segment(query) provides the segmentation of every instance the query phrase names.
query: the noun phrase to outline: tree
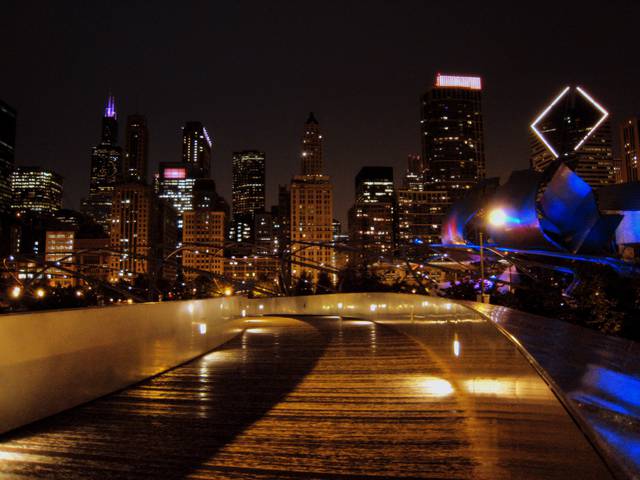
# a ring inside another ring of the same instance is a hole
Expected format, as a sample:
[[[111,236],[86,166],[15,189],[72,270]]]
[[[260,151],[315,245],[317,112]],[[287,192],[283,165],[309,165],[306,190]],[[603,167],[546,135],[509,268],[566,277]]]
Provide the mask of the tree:
[[[318,275],[316,287],[315,292],[317,294],[333,293],[335,290],[333,283],[329,275],[326,271],[321,271]]]
[[[304,295],[313,295],[313,285],[311,277],[305,270],[298,278],[296,283],[294,287],[293,295],[297,296]]]

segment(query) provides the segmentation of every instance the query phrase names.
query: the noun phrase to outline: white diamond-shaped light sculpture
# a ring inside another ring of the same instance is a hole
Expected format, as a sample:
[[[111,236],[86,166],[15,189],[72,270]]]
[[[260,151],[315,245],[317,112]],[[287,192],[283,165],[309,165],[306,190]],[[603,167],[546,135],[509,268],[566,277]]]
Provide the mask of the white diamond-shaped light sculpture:
[[[538,125],[549,113],[558,102],[570,92],[571,87],[567,85],[560,93],[545,109],[534,121],[530,126],[533,131],[539,139],[547,148],[551,152],[555,158],[560,157],[558,153],[553,147],[543,133],[538,129]],[[588,130],[587,134],[572,148],[576,152],[584,143],[598,128],[606,119],[610,114],[582,88],[578,86],[575,88],[578,93],[591,104],[601,114],[599,118]]]

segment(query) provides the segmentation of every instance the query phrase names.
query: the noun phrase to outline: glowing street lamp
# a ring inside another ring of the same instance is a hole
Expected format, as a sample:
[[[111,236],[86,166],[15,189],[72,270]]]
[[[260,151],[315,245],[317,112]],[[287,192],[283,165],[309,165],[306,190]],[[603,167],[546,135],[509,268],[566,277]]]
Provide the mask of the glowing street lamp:
[[[22,288],[19,286],[15,286],[11,289],[11,293],[10,293],[12,298],[16,299],[20,297],[22,293]]]
[[[507,216],[505,212],[501,208],[497,208],[490,211],[488,218],[489,223],[493,226],[498,227],[504,226],[507,221]]]
[[[227,287],[226,289],[225,287],[224,294],[226,296],[231,296],[233,294],[233,290],[229,287]]]
[[[38,288],[35,292],[35,294],[36,298],[41,299],[45,297],[46,293],[44,289],[42,288]]]

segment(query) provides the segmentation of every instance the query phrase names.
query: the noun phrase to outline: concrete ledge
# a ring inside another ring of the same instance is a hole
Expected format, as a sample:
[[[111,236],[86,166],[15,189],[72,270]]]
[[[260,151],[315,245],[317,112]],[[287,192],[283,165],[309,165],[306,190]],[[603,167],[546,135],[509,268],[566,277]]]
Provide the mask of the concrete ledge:
[[[236,298],[141,304],[104,308],[76,309],[4,315],[0,318],[0,433],[4,432],[110,393],[160,373],[207,352],[232,338],[243,329],[238,307],[240,298]]]

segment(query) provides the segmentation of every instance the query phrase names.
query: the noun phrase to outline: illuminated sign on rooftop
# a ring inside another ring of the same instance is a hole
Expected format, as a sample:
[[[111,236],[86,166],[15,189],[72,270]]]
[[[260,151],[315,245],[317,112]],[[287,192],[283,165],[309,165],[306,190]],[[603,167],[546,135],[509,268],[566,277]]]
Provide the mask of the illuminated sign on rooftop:
[[[185,179],[187,175],[186,168],[165,168],[163,173],[163,177],[166,179]]]
[[[436,79],[436,87],[454,87],[465,88],[475,90],[481,90],[482,86],[482,81],[480,77],[470,76],[448,75],[443,75],[438,72]]]

